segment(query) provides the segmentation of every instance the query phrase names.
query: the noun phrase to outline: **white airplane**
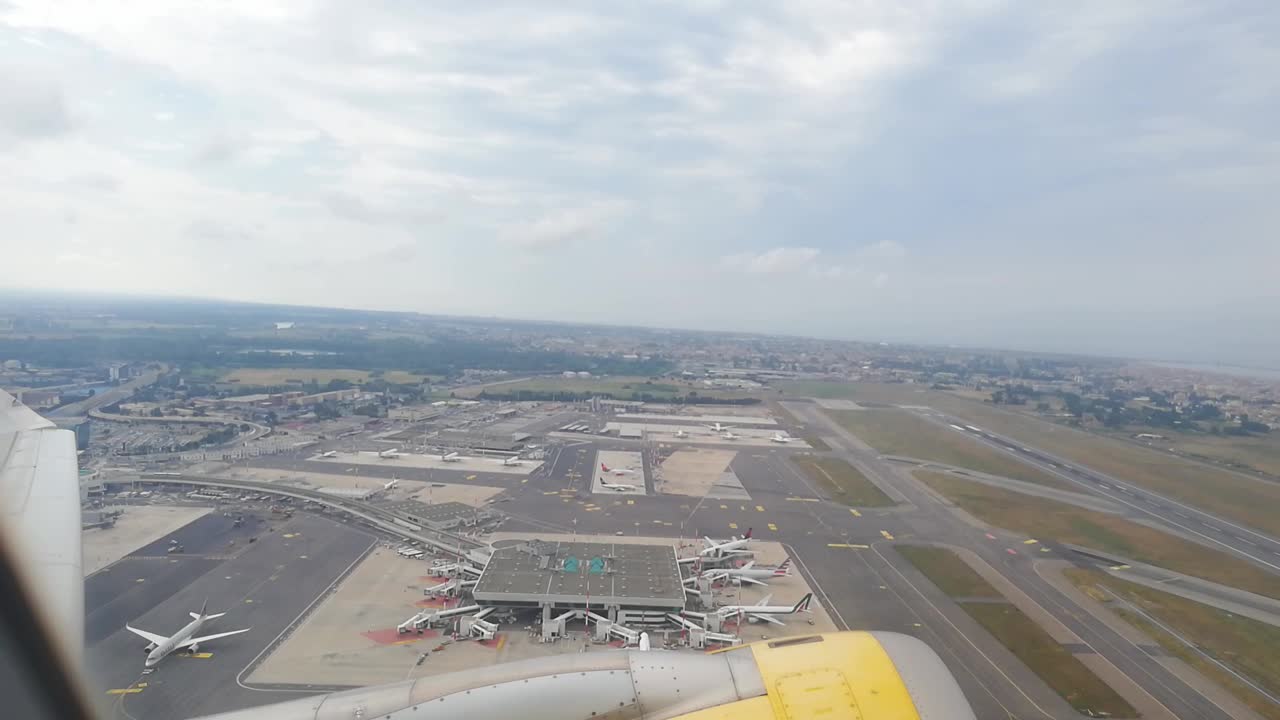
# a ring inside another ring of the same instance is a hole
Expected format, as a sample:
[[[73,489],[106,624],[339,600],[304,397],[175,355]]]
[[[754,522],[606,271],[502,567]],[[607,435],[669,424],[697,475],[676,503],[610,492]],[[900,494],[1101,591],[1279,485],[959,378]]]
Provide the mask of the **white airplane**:
[[[747,532],[741,537],[734,537],[724,543],[718,543],[708,537],[704,537],[705,548],[698,554],[702,557],[721,557],[728,554],[745,554],[743,550],[750,542],[752,538],[753,528],[749,528]]]
[[[173,635],[168,637],[138,629],[126,624],[126,629],[148,640],[145,649],[148,653],[145,663],[145,668],[151,668],[172,652],[179,649],[186,649],[193,653],[198,652],[199,644],[212,640],[248,632],[249,628],[193,638],[206,621],[222,617],[226,613],[207,614],[207,602],[198,613],[189,613],[193,620]]]
[[[600,482],[601,487],[612,490],[621,492],[624,491],[635,491],[639,489],[636,485],[621,483],[612,483],[601,477]]]
[[[630,469],[610,468],[602,462],[600,465],[602,471],[606,473],[611,473],[616,476],[628,475],[635,474],[636,470]]]
[[[791,437],[783,435],[780,433],[775,433],[770,439],[771,442],[785,444],[790,442],[796,439],[796,438]]]
[[[383,490],[386,491],[390,490],[396,487],[400,483],[400,479],[392,479],[392,480],[383,485]]]
[[[333,458],[337,456],[337,451],[333,450],[324,452],[319,456],[322,458]]]
[[[741,436],[728,431],[724,431],[720,436],[722,439],[731,441],[739,439]]]
[[[773,596],[767,596],[754,605],[735,605],[723,606],[716,609],[715,613],[726,619],[736,616],[745,616],[749,622],[766,622],[781,626],[786,624],[774,616],[795,614],[802,612],[811,612],[810,607],[813,595],[809,592],[793,606],[777,605],[767,605]],[[693,614],[686,610],[685,615],[704,618],[705,614]]]
[[[676,430],[674,434],[674,438],[687,438],[688,434],[685,430]]]
[[[718,422],[713,424],[704,426],[717,432],[722,432],[726,431],[730,429],[735,426],[724,425]]]
[[[462,458],[457,451],[440,455],[441,461],[446,462],[460,462]]]
[[[523,462],[520,458],[513,456],[514,457],[509,457],[502,460],[501,463],[504,466],[519,466],[523,464]]]
[[[727,579],[736,584],[746,583],[755,585],[768,586],[764,580],[790,576],[790,558],[787,558],[783,563],[775,567],[756,567],[753,559],[741,567],[706,570],[701,574],[713,581]]]
[[[380,459],[395,459],[401,457],[401,453],[399,452],[399,448],[392,448],[377,453]]]

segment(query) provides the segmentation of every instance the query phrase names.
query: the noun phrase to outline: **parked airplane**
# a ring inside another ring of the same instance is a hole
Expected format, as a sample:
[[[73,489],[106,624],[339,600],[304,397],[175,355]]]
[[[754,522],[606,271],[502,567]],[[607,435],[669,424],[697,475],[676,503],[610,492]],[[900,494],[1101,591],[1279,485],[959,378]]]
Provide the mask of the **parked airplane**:
[[[443,462],[460,462],[463,458],[456,451],[445,454],[442,454],[440,458]]]
[[[698,554],[702,557],[721,557],[730,554],[745,554],[744,548],[748,545],[752,538],[753,529],[749,528],[747,532],[741,537],[734,537],[722,543],[718,543],[708,537],[704,537],[705,548]]]
[[[616,476],[635,474],[636,470],[630,469],[610,468],[602,462],[600,465],[602,471],[606,473],[611,473]]]
[[[523,464],[523,462],[520,458],[512,456],[514,457],[508,457],[501,461],[502,466],[519,466]]]
[[[635,491],[639,489],[636,485],[621,483],[612,483],[601,477],[600,482],[601,487],[612,490],[621,492],[624,491]]]
[[[714,612],[723,619],[727,619],[737,616],[745,616],[749,622],[766,622],[777,625],[786,625],[774,616],[795,614],[802,612],[811,612],[810,607],[813,595],[809,592],[793,606],[777,605],[767,605],[773,595],[767,596],[754,605],[728,605],[717,608]],[[698,613],[691,611],[682,611],[683,615],[700,619],[705,619],[707,613]]]
[[[687,438],[688,434],[685,430],[676,430],[674,434],[674,438]]]
[[[741,436],[728,431],[724,431],[720,436],[722,439],[731,441],[736,440],[741,438]]]
[[[756,567],[753,559],[740,567],[705,570],[702,575],[713,581],[717,581],[727,579],[736,584],[746,583],[763,586],[769,584],[763,580],[790,576],[790,558],[787,558],[783,563],[775,567]]]
[[[378,457],[381,459],[395,459],[401,457],[401,454],[398,448],[393,448],[378,452]]]
[[[735,426],[724,425],[718,422],[714,423],[714,424],[705,426],[717,432],[722,432],[726,431],[730,429]]]
[[[383,486],[383,491],[388,491],[396,487],[400,483],[400,479],[392,479]]]
[[[319,456],[322,458],[333,458],[337,456],[337,451],[332,450],[324,452]]]
[[[173,635],[168,637],[135,628],[126,623],[126,629],[148,640],[145,649],[148,653],[145,663],[145,668],[151,668],[172,652],[179,649],[186,649],[193,653],[198,652],[199,644],[207,641],[248,632],[249,628],[193,638],[206,621],[222,617],[226,613],[207,614],[207,602],[198,613],[189,613],[193,620]]]
[[[779,433],[775,433],[770,439],[771,442],[786,444],[796,439]]]

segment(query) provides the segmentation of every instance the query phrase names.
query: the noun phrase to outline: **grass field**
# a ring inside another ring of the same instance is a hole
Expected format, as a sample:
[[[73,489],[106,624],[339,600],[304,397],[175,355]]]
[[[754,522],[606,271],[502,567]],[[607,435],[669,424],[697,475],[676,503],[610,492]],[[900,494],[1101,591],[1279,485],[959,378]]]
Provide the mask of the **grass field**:
[[[1008,455],[984,446],[961,433],[937,425],[906,411],[894,409],[826,411],[837,422],[881,453],[906,456],[939,462],[997,475],[1070,490],[1077,488],[1055,476],[1023,463]]]
[[[896,384],[795,382],[778,384],[779,389],[798,395],[848,398],[859,402],[894,403],[927,405],[1018,441],[1214,513],[1228,519],[1274,534],[1280,534],[1280,514],[1273,509],[1280,506],[1280,484],[1241,476],[1231,472],[1201,465],[1128,442],[1081,431],[947,392],[928,390],[915,385]],[[1280,461],[1280,450],[1271,451],[1269,442],[1280,448],[1280,435],[1275,439],[1246,439],[1188,438],[1184,450],[1229,459],[1237,452],[1241,461],[1261,468]],[[1209,444],[1196,450],[1194,440]]]
[[[1048,539],[1085,546],[1271,597],[1280,598],[1280,577],[1266,572],[1245,561],[1120,517],[961,479],[952,475],[916,470],[915,475],[982,521],[1039,539]]]
[[[621,377],[590,378],[537,377],[508,383],[462,388],[456,391],[457,397],[475,397],[486,391],[490,394],[505,394],[526,391],[538,393],[589,393],[608,394],[618,399],[629,399],[633,394],[646,393],[662,399],[671,399],[685,396],[692,391],[701,396],[719,399],[734,399],[762,396],[748,392],[712,389],[695,383],[689,383],[668,379],[652,380],[646,377]]]
[[[1246,437],[1220,436],[1185,433],[1161,433],[1167,435],[1164,439],[1155,441],[1160,447],[1173,448],[1178,452],[1209,461],[1223,463],[1247,470],[1251,468],[1280,478],[1280,432],[1274,431],[1265,435]],[[1130,433],[1143,431],[1138,429],[1130,429]]]
[[[951,597],[1002,597],[1000,593],[968,565],[951,551],[944,548],[928,546],[895,545],[894,549],[928,577],[938,588]]]
[[[1012,604],[997,602],[960,602],[956,603],[1078,711],[1106,712],[1113,717],[1136,717],[1137,713],[1124,699],[1044,630]],[[941,548],[899,545],[894,547],[945,593],[954,598],[976,597],[985,598],[999,598],[1004,597],[952,551]]]
[[[1280,628],[1229,613],[1167,593],[1125,581],[1095,570],[1069,569],[1065,574],[1077,586],[1087,591],[1102,585],[1196,645],[1200,650],[1261,686],[1273,695],[1280,696]],[[1140,614],[1118,604],[1111,606],[1120,616],[1152,637],[1166,650],[1225,688],[1256,712],[1271,720],[1280,720],[1280,707]]]
[[[836,458],[792,455],[792,462],[811,478],[822,486],[834,500],[849,506],[860,507],[881,507],[895,504],[891,499],[855,467],[843,460]]]
[[[1112,717],[1134,718],[1139,715],[1124,699],[1060,644],[1054,641],[1043,629],[1014,606],[997,603],[961,603],[962,608],[1079,712],[1106,713]]]
[[[333,380],[342,380],[357,384],[367,383],[375,373],[363,370],[347,369],[252,368],[239,368],[222,373],[217,382],[253,386],[270,386],[299,385],[314,381],[323,386]],[[430,376],[415,374],[400,370],[388,370],[382,372],[381,377],[388,382],[399,384],[415,384]]]

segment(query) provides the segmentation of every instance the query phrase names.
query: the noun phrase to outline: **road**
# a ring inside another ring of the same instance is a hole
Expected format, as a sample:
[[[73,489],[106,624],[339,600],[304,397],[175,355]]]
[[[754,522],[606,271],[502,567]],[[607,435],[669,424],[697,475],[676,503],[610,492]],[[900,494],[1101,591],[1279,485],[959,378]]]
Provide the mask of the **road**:
[[[129,397],[136,390],[154,383],[161,373],[157,371],[148,371],[139,376],[118,386],[104,391],[80,402],[66,405],[49,412],[47,416],[51,418],[72,418],[87,415],[90,411]]]
[[[1155,520],[1217,550],[1225,550],[1274,572],[1280,572],[1280,539],[1146,489],[1038,449],[1034,449],[985,429],[969,425],[962,420],[931,410],[915,410],[918,415],[953,432],[960,432],[990,448],[1012,455],[1021,461],[1069,482],[1087,492],[1107,499],[1124,506],[1133,512]]]

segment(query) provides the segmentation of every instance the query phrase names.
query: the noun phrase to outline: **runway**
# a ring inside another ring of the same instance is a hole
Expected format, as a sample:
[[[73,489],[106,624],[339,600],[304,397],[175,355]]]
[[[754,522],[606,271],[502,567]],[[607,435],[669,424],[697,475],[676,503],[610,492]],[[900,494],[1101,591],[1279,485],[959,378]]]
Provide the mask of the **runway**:
[[[127,587],[127,572],[145,564],[162,568],[171,565],[169,557],[131,558],[108,569],[113,581],[101,581],[88,609],[98,640],[88,647],[86,660],[93,696],[102,704],[102,717],[169,720],[235,709],[315,692],[262,692],[239,684],[243,671],[283,633],[351,565],[373,546],[375,540],[368,534],[321,517],[301,514],[260,535],[256,544],[227,559],[183,558],[172,564],[193,575],[202,566],[206,572],[189,580],[158,572],[142,577],[145,591]],[[127,618],[132,625],[167,635],[189,622],[188,612],[198,610],[207,599],[209,612],[227,612],[226,617],[210,622],[208,633],[248,627],[252,632],[212,642],[200,652],[212,654],[207,658],[170,655],[150,675],[141,674],[145,641],[118,626],[112,632],[110,626],[133,607],[150,606],[142,615]],[[112,690],[133,690],[124,694],[106,694]],[[190,525],[177,533],[194,533]]]

